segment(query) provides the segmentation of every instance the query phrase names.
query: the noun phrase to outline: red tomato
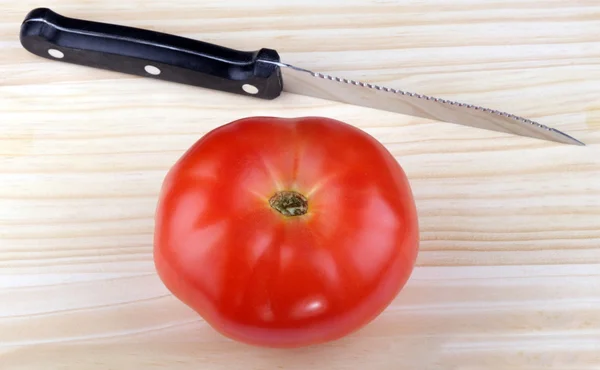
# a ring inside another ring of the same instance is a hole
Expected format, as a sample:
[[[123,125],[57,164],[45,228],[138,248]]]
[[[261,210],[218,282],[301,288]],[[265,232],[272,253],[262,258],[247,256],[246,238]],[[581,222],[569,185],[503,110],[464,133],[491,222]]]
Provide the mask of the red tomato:
[[[314,117],[295,118],[251,117],[232,122],[211,131],[194,144],[172,168],[165,179],[157,208],[154,258],[158,274],[168,289],[180,300],[195,310],[216,330],[229,338],[255,345],[277,347],[297,347],[339,339],[359,329],[375,318],[388,306],[408,280],[416,259],[419,241],[416,209],[409,183],[401,167],[390,153],[375,139],[351,125],[331,119]]]

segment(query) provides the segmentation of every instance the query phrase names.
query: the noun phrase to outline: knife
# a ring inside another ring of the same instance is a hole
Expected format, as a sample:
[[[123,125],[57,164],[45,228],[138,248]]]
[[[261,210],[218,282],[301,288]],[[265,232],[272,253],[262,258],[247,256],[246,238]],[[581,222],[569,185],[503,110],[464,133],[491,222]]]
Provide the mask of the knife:
[[[287,92],[445,122],[580,146],[584,143],[558,130],[519,116],[487,108],[347,79],[312,71],[282,62],[276,50],[264,48],[254,51],[240,51],[196,40],[149,30],[66,17],[46,8],[36,8],[29,12],[22,23],[20,31],[20,42],[26,50],[40,57],[119,72],[269,100],[276,99],[283,92]]]

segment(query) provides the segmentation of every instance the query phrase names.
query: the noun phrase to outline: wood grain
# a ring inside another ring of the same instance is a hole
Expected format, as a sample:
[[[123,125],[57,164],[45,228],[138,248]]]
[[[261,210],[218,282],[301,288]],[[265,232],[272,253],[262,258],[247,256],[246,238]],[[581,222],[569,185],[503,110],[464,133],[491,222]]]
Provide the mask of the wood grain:
[[[383,0],[225,1],[91,1],[57,0],[44,2],[0,0],[0,203],[0,369],[403,369],[600,369],[600,3],[596,0],[455,0],[389,1]],[[290,351],[265,350],[237,344],[222,338],[167,292],[155,274],[152,262],[153,215],[157,194],[166,171],[190,145],[208,131],[234,119],[251,115],[324,115],[346,121],[368,131],[388,147],[410,176],[418,206],[423,240],[416,271],[405,290],[375,322],[354,335],[327,345]],[[587,143],[587,147],[573,147],[292,95],[267,102],[48,61],[29,54],[18,44],[19,23],[30,9],[42,5],[71,16],[154,29],[247,50],[268,46],[279,50],[286,61],[303,67],[440,97],[455,99],[527,116],[564,131]]]

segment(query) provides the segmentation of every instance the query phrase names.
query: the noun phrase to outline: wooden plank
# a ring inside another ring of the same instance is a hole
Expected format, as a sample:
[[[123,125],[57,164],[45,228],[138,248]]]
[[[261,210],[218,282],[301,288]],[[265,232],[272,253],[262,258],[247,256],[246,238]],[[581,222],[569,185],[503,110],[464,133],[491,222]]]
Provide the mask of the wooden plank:
[[[49,61],[28,54],[18,42],[20,20],[39,2],[0,0],[0,157],[0,369],[123,369],[128,368],[285,369],[498,369],[515,368],[598,369],[600,365],[600,47],[600,3],[596,0],[448,1],[306,0],[302,2],[194,1],[47,1],[44,5],[66,15],[159,30],[246,50],[268,47],[277,49],[286,61],[303,67],[435,96],[469,102],[526,116],[564,131],[587,143],[586,147],[567,146],[292,95],[268,102]],[[264,350],[233,343],[220,336],[166,291],[155,273],[152,261],[153,212],[164,173],[192,143],[211,129],[247,115],[328,116],[351,123],[376,137],[394,154],[411,179],[419,211],[422,241],[417,270],[404,291],[375,322],[348,338],[322,346],[289,351]]]

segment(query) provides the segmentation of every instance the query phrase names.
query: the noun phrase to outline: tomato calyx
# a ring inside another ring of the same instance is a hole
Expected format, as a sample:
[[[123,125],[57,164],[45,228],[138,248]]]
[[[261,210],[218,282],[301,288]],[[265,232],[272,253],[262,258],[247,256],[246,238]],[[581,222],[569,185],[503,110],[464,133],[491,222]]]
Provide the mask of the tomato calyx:
[[[269,203],[271,207],[283,215],[291,217],[305,215],[308,211],[308,199],[303,195],[297,192],[285,190],[276,192],[269,200]]]

